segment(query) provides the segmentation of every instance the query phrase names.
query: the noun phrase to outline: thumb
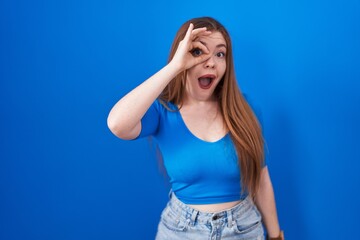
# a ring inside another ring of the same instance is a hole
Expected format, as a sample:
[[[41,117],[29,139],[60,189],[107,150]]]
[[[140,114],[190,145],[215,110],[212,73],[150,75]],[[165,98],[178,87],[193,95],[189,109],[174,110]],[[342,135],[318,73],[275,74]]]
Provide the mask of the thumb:
[[[209,53],[205,54],[205,53],[203,54],[202,55],[195,58],[196,65],[197,64],[199,64],[204,62],[208,60],[209,58],[210,60],[211,54]]]

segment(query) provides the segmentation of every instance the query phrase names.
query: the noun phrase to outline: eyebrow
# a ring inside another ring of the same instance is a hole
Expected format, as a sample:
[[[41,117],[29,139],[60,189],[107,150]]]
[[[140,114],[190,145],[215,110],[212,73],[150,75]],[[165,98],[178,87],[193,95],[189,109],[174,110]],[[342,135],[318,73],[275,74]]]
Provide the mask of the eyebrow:
[[[224,47],[227,48],[225,44],[222,43],[217,45],[216,44],[216,48]],[[200,41],[199,42],[201,43],[206,46],[207,46],[206,42]]]

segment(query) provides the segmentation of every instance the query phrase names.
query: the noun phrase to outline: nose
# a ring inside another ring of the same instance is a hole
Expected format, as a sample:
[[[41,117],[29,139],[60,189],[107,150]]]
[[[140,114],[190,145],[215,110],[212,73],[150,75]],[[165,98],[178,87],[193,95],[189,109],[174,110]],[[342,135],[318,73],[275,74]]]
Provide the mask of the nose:
[[[214,57],[211,57],[205,61],[205,68],[214,68],[215,66],[215,62],[213,58]]]

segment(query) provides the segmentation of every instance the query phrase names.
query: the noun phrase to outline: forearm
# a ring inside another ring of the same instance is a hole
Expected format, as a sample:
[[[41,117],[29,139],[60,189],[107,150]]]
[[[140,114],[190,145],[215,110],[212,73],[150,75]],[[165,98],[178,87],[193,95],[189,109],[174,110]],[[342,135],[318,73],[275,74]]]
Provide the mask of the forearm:
[[[278,237],[280,233],[280,228],[278,220],[276,206],[274,193],[273,188],[267,167],[265,167],[262,171],[259,190],[257,191],[255,202],[258,208],[262,215],[264,225],[268,233],[269,237]]]
[[[151,105],[169,83],[179,72],[178,68],[173,64],[170,63],[163,68],[151,77],[138,86],[118,101],[111,110],[107,120],[110,130],[117,136],[121,138],[127,139],[136,138],[136,132],[141,131],[141,126],[140,122],[142,118]]]
[[[151,105],[164,89],[177,74],[198,64],[206,60],[209,56],[209,52],[205,45],[197,41],[193,41],[198,37],[212,34],[204,28],[193,29],[193,24],[190,25],[183,40],[179,42],[177,50],[170,63],[163,68],[158,72],[126,95],[116,103],[110,112],[108,118],[108,125],[111,131],[117,136],[124,139],[133,139],[139,135],[141,128],[141,120],[144,115]],[[196,48],[201,49],[205,54],[198,56],[193,56],[191,50]]]

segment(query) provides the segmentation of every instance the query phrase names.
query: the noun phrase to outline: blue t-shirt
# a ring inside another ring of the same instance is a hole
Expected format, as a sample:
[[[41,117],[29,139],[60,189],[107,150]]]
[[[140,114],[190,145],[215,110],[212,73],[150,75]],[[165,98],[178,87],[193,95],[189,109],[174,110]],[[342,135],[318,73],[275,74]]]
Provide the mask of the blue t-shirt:
[[[139,138],[147,136],[153,136],[161,151],[165,168],[170,179],[172,190],[181,201],[187,204],[208,204],[228,202],[243,199],[247,196],[240,196],[241,192],[240,175],[236,150],[229,133],[219,140],[215,142],[208,142],[201,139],[192,134],[185,124],[180,113],[175,105],[167,102],[168,110],[157,99],[151,106],[144,116],[141,121],[142,127]]]

